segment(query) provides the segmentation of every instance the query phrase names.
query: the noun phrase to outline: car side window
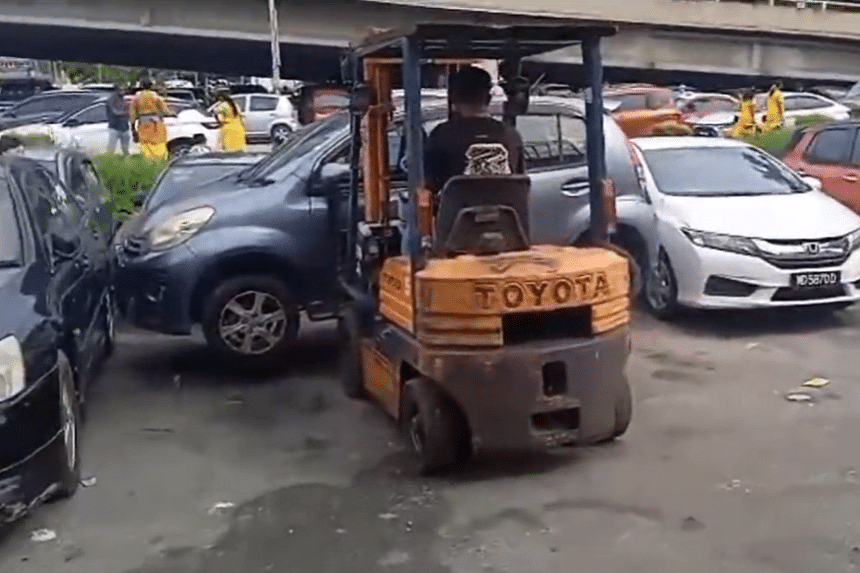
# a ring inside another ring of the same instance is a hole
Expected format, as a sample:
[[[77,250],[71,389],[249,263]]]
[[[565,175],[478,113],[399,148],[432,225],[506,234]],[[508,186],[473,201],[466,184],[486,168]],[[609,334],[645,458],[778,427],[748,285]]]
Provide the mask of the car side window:
[[[79,125],[93,124],[98,123],[103,123],[107,122],[107,110],[105,105],[100,104],[88,108],[75,115],[71,118],[77,121]]]
[[[816,135],[810,145],[805,158],[812,163],[834,164],[843,163],[847,158],[850,147],[853,142],[854,130],[848,128],[824,129]]]
[[[545,115],[525,115],[517,118],[517,128],[523,141],[525,162],[527,171],[556,167],[578,163],[584,161],[585,157],[584,147],[585,137],[585,123],[578,119],[557,114],[547,114]]]
[[[612,96],[606,96],[610,99],[620,102],[615,111],[625,111],[646,109],[646,98],[645,94],[624,94],[626,95]]]
[[[270,96],[251,96],[250,101],[250,111],[274,111],[277,106],[277,98]]]
[[[232,98],[237,107],[240,112],[245,112],[247,103],[247,96],[232,96]]]
[[[82,160],[82,169],[83,177],[86,183],[88,191],[91,193],[96,193],[102,202],[106,202],[110,201],[110,197],[106,189],[102,184],[99,174],[92,162],[88,160]]]
[[[58,98],[57,96],[48,96],[46,97],[40,97],[31,101],[22,103],[13,109],[15,115],[24,115],[45,112],[52,110]]]

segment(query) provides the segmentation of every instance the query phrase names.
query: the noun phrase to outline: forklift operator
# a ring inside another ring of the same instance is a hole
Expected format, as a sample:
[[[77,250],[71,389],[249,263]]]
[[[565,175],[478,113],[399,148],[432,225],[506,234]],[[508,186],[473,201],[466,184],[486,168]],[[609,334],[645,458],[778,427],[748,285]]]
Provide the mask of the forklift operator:
[[[490,117],[489,106],[491,100],[492,80],[490,74],[479,67],[466,66],[449,76],[449,98],[452,113],[449,120],[437,126],[430,134],[425,152],[425,187],[435,194],[439,193],[451,177],[461,175],[524,174],[523,143],[517,129]]]

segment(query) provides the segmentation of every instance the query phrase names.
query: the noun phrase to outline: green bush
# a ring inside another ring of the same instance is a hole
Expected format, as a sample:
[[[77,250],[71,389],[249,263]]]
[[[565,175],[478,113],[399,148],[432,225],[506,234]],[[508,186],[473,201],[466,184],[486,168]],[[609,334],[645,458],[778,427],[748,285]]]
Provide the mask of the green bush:
[[[148,159],[142,155],[103,155],[93,158],[103,181],[112,198],[115,211],[122,213],[133,213],[136,209],[133,203],[135,198],[142,197],[152,186],[163,169],[167,165],[167,161],[155,161]]]
[[[684,124],[673,122],[665,122],[656,125],[652,128],[649,134],[651,136],[692,136],[694,132],[692,128]]]
[[[781,157],[787,149],[795,132],[795,129],[785,128],[781,128],[770,132],[744,138],[747,142],[760,148],[777,157]]]

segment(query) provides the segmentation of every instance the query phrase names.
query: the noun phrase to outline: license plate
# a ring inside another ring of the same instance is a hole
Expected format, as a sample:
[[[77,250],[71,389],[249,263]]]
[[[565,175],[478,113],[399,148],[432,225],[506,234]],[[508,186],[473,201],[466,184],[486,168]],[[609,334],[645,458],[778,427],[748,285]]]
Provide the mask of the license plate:
[[[816,272],[794,273],[791,277],[791,283],[792,287],[801,289],[806,288],[815,288],[833,286],[838,286],[841,282],[841,273],[838,271],[831,271],[827,272]]]

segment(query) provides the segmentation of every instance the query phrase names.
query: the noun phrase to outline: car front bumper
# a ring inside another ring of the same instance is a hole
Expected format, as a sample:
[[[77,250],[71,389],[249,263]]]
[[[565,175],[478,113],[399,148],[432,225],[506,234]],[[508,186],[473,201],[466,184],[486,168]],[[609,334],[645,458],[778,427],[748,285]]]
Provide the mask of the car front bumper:
[[[841,265],[797,268],[779,268],[761,258],[757,257],[695,246],[684,238],[685,244],[678,242],[675,246],[675,253],[669,253],[678,286],[678,302],[684,306],[698,308],[759,308],[805,306],[837,303],[849,303],[860,300],[860,251],[854,251]],[[836,271],[841,274],[841,284],[828,287],[800,289],[792,287],[792,274],[809,272],[813,273]]]
[[[162,252],[152,252],[137,256],[128,255],[120,244],[116,247],[115,282],[117,300],[121,312],[137,327],[167,334],[190,335],[193,324],[191,313],[192,293],[198,277],[198,258],[188,246],[184,244]]]
[[[46,499],[55,489],[58,478],[58,470],[56,445],[61,438],[60,407],[58,370],[55,366],[50,372],[34,383],[19,395],[0,403],[0,477],[0,523],[10,522],[20,517],[35,505]]]

